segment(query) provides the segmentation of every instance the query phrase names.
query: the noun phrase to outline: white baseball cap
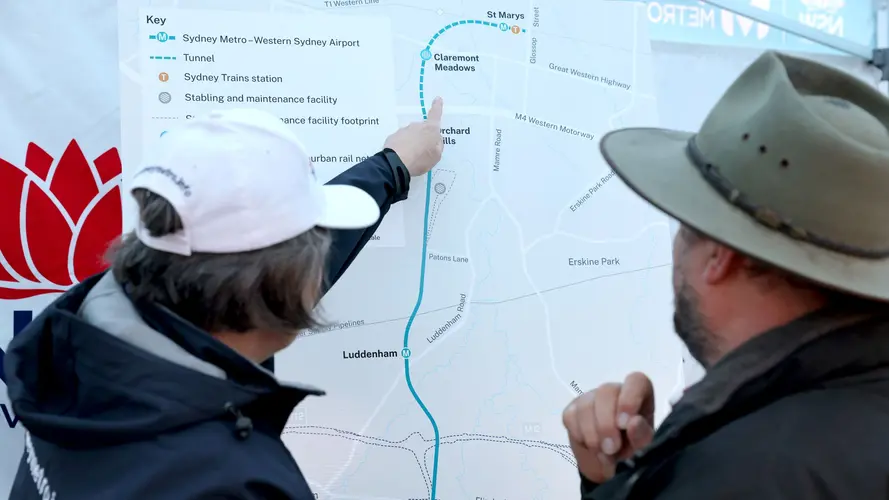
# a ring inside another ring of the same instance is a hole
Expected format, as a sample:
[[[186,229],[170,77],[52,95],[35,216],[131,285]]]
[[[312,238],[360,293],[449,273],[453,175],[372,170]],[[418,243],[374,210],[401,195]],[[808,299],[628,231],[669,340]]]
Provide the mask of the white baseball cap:
[[[359,188],[342,185],[323,185],[317,180],[312,162],[298,138],[274,115],[254,109],[231,109],[190,120],[164,134],[150,151],[145,151],[148,159],[134,175],[130,189],[144,188],[166,199],[176,209],[184,227],[179,232],[158,237],[151,236],[140,221],[135,234],[144,244],[157,250],[183,255],[195,253],[237,253],[265,248],[297,236],[317,226],[335,229],[360,229],[373,225],[380,217],[379,207],[371,196]]]

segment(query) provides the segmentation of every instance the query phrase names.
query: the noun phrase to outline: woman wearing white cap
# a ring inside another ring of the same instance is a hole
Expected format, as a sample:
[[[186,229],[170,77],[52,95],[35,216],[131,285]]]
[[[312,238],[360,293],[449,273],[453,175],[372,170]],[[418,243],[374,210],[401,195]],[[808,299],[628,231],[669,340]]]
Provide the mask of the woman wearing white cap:
[[[135,175],[130,189],[140,208],[138,227],[111,251],[111,271],[90,278],[60,297],[14,339],[4,357],[8,389],[14,411],[25,428],[25,452],[10,497],[18,499],[314,499],[296,463],[279,438],[292,409],[306,396],[324,394],[316,389],[282,384],[262,364],[293,341],[298,331],[316,325],[313,309],[324,289],[338,279],[371,236],[392,203],[406,199],[411,177],[427,173],[442,157],[441,101],[436,99],[425,121],[412,124],[390,135],[382,151],[322,186],[306,152],[289,130],[275,117],[255,110],[229,110],[191,121],[165,135],[151,158]]]

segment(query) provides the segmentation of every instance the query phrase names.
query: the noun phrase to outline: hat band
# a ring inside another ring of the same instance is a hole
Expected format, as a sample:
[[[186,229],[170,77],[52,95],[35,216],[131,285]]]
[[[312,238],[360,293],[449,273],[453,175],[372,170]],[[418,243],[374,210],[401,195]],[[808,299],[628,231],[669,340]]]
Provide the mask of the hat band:
[[[696,144],[696,136],[692,136],[687,143],[687,153],[692,162],[703,177],[726,201],[751,217],[759,223],[771,229],[794,239],[849,256],[872,259],[880,259],[889,257],[889,249],[873,250],[837,242],[831,239],[805,229],[794,224],[788,219],[783,217],[775,211],[766,207],[756,205],[719,172],[718,167],[707,161]]]

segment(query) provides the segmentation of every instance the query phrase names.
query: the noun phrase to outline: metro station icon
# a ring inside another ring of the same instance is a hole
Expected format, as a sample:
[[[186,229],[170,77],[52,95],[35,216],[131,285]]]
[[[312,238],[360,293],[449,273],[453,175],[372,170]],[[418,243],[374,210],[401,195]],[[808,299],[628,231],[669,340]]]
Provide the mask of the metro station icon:
[[[172,41],[176,39],[176,37],[172,35],[168,35],[166,32],[159,32],[154,35],[149,35],[149,39],[158,41],[164,43],[162,42]]]

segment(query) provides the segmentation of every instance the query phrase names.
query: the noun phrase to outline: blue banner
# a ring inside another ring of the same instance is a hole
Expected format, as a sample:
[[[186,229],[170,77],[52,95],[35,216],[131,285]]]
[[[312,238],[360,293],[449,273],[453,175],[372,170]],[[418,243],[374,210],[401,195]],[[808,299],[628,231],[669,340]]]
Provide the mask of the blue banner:
[[[670,0],[669,2],[649,1],[646,6],[652,40],[685,43],[745,47],[762,49],[832,53],[836,51],[749,19],[695,0]],[[875,14],[871,0],[735,0],[763,10],[782,14],[788,18],[842,38],[871,47],[875,46]]]

